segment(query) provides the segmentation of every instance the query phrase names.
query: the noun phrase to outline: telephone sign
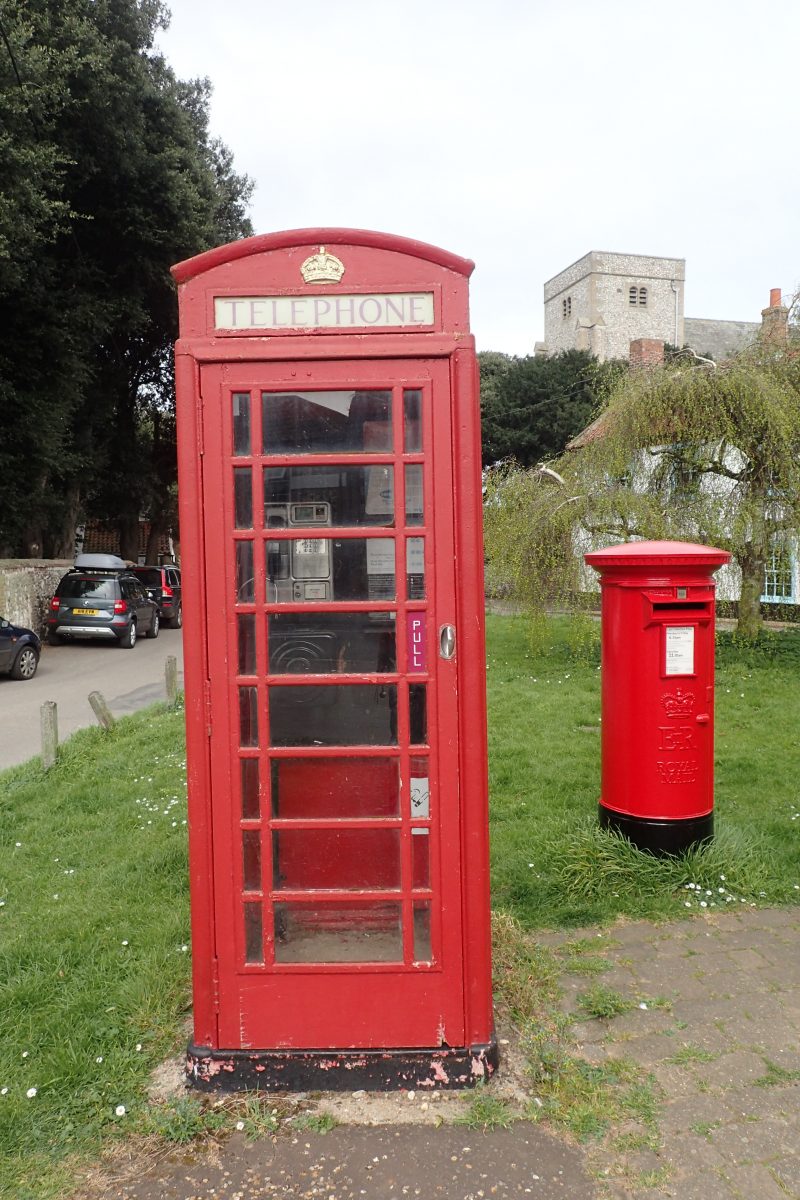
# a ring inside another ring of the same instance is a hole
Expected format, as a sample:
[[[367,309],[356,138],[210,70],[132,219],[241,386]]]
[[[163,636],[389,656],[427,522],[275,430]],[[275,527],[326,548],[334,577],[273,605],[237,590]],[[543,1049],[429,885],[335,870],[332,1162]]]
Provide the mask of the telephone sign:
[[[490,982],[479,411],[474,343],[468,331],[468,262],[433,247],[384,234],[330,228],[261,236],[215,249],[172,268],[179,287],[180,333],[176,356],[189,790],[195,1030],[188,1055],[188,1077],[200,1087],[320,1088],[466,1086],[488,1076],[496,1065]]]

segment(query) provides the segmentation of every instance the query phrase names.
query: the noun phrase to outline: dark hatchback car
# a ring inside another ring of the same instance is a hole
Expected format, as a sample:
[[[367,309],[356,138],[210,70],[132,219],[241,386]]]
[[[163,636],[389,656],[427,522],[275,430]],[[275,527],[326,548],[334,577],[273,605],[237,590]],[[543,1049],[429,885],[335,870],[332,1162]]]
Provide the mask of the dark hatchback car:
[[[141,565],[130,569],[144,585],[152,599],[158,604],[161,620],[175,628],[182,627],[182,593],[180,569],[173,565]]]
[[[4,618],[0,618],[0,673],[8,674],[15,680],[29,680],[35,675],[40,657],[41,643],[39,637],[29,629],[15,625]]]
[[[61,580],[51,601],[47,624],[49,642],[56,644],[66,640],[100,639],[114,640],[124,648],[132,648],[142,632],[150,639],[158,636],[160,624],[158,605],[148,594],[144,586],[123,561],[112,555],[87,555],[78,556],[76,564]]]

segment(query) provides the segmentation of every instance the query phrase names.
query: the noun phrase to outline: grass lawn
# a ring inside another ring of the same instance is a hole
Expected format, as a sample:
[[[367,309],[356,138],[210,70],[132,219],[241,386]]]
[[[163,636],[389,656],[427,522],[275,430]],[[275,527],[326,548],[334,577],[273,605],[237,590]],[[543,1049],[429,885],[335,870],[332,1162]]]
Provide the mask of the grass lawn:
[[[66,1193],[79,1165],[116,1137],[154,1137],[180,1142],[239,1120],[255,1132],[274,1127],[274,1096],[266,1109],[247,1097],[220,1113],[191,1096],[162,1106],[147,1103],[146,1089],[151,1070],[185,1043],[190,991],[183,714],[160,707],[117,723],[113,731],[85,730],[62,747],[57,767],[45,774],[36,760],[0,775],[0,1197],[41,1200]],[[556,968],[528,935],[539,927],[610,921],[617,916],[688,916],[703,904],[721,907],[800,902],[800,804],[797,721],[800,710],[800,633],[785,634],[746,654],[724,640],[719,653],[717,735],[717,838],[713,846],[680,862],[658,862],[597,829],[596,812],[599,772],[599,676],[595,646],[571,654],[564,623],[553,622],[547,648],[531,650],[520,619],[493,617],[489,620],[490,765],[494,905],[497,917],[498,990],[528,1030],[532,1059],[553,1061],[553,1045],[565,1036],[556,1019]],[[586,1128],[596,1121],[585,1094],[606,1086],[566,1057],[549,1075],[568,1084],[573,1112],[581,1095]],[[618,1080],[623,1106],[637,1103],[633,1081]],[[477,1098],[476,1122],[489,1120],[479,1112],[492,1098]]]
[[[140,1131],[148,1124],[143,1097],[149,1071],[176,1048],[188,997],[188,928],[185,775],[182,713],[161,709],[121,721],[110,735],[98,730],[82,731],[61,748],[58,765],[45,775],[37,759],[0,776],[0,1196],[23,1200],[46,1200],[71,1176],[70,1156],[92,1154],[105,1134],[132,1125]]]
[[[678,860],[652,858],[598,828],[600,696],[599,647],[594,639],[572,652],[567,621],[551,621],[545,647],[531,647],[522,618],[488,617],[489,742],[493,884],[493,906],[516,917],[525,929],[612,921],[618,915],[664,919],[700,909],[800,903],[800,631],[767,635],[762,645],[748,651],[737,646],[729,633],[718,636],[716,693],[715,842]]]

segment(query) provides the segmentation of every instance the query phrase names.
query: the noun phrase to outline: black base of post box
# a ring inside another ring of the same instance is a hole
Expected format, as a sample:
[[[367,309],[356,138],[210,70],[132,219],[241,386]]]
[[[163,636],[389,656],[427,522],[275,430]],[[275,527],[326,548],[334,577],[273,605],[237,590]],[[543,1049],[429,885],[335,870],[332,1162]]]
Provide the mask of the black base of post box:
[[[499,1059],[497,1042],[494,1036],[489,1044],[459,1048],[376,1050],[215,1050],[190,1043],[187,1052],[186,1077],[189,1085],[205,1091],[235,1091],[249,1089],[268,1091],[317,1091],[466,1089],[488,1080],[497,1069]]]
[[[691,819],[669,820],[653,820],[635,817],[615,811],[599,803],[599,822],[602,827],[620,833],[639,849],[658,856],[677,856],[696,844],[712,840],[714,831],[714,816],[713,811],[702,817]]]

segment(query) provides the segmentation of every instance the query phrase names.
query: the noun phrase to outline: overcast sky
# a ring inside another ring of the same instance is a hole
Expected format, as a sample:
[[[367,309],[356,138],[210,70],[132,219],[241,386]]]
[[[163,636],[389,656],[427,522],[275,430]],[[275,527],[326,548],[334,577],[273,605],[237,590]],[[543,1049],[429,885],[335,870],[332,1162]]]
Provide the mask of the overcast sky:
[[[797,83],[800,2],[787,0],[755,5],[749,0],[415,0],[232,0],[166,0],[173,21],[158,43],[180,78],[206,76],[212,81],[211,128],[234,152],[236,167],[256,182],[251,214],[256,233],[316,226],[341,226],[388,231],[435,244],[476,261],[471,290],[472,327],[479,347],[527,355],[543,334],[543,283],[591,249],[686,258],[686,316],[757,321],[773,286],[789,297],[800,288],[800,168]]]

